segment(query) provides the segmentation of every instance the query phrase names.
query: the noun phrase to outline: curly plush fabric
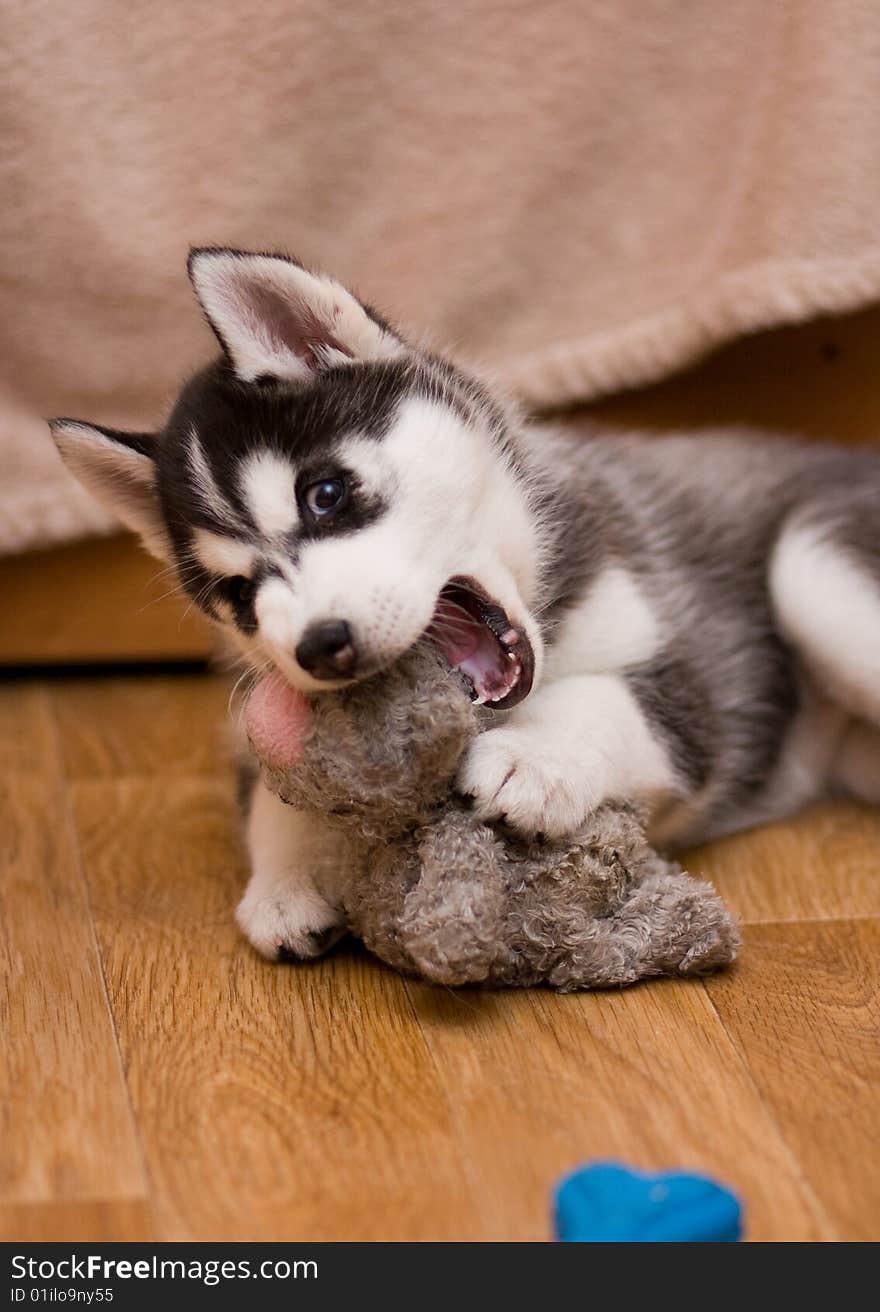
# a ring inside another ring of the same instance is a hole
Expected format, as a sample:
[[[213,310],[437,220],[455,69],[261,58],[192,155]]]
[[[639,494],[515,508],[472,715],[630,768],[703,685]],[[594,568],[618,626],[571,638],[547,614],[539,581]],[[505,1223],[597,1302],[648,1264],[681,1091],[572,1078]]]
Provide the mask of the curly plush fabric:
[[[573,838],[557,842],[530,841],[476,819],[452,787],[464,748],[493,716],[474,707],[458,679],[430,648],[418,649],[392,670],[338,694],[313,699],[309,716],[296,711],[299,755],[273,753],[272,745],[284,740],[272,712],[283,713],[288,692],[263,685],[253,696],[247,721],[267,785],[291,805],[320,814],[348,836],[350,860],[341,897],[351,929],[377,956],[396,968],[445,985],[549,985],[561,991],[627,984],[651,975],[688,975],[708,972],[733,961],[739,942],[737,925],[711,886],[693,879],[648,846],[639,816],[627,805],[602,807]]]

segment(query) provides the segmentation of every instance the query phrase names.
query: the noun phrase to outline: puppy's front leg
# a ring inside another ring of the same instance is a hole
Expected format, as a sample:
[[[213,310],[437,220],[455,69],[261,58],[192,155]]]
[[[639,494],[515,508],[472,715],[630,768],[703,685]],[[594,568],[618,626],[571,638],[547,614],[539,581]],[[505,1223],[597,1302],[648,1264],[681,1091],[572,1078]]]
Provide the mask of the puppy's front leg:
[[[561,837],[573,833],[591,812],[608,800],[657,802],[681,786],[664,746],[652,730],[624,678],[618,675],[591,675],[563,679],[545,686],[512,712],[504,725],[482,733],[471,746],[460,773],[459,788],[474,797],[476,814],[487,820],[503,819],[524,833]]]
[[[252,875],[236,914],[237,922],[249,941],[264,956],[273,960],[313,958],[328,950],[344,933],[344,918],[339,907],[333,904],[334,888],[343,869],[344,856],[340,838],[317,817],[296,811],[269,792],[261,781],[256,781],[246,828]]]

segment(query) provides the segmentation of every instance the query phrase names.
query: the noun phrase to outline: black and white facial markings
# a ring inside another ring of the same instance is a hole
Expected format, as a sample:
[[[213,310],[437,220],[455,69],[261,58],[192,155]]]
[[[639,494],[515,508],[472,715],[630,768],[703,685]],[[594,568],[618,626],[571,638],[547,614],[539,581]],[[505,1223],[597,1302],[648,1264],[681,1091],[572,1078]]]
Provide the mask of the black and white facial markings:
[[[128,435],[65,419],[53,422],[55,440],[74,472],[138,532],[153,552],[176,563],[183,586],[208,614],[227,628],[242,653],[256,665],[272,663],[304,691],[330,686],[378,669],[408,648],[430,624],[440,590],[454,574],[475,577],[499,605],[525,625],[528,593],[535,587],[534,528],[523,487],[508,454],[508,414],[473,379],[409,346],[386,322],[333,279],[309,272],[288,258],[208,248],[193,251],[188,268],[199,302],[222,348],[222,357],[186,383],[161,433]]]

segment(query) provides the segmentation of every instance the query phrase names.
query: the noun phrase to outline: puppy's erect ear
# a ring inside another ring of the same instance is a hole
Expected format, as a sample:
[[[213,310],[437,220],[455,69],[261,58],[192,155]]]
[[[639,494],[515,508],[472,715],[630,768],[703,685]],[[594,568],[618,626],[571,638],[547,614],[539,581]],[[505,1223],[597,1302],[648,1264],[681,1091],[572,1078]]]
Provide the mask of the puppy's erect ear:
[[[209,247],[192,249],[187,266],[196,295],[236,374],[245,382],[266,376],[305,382],[323,369],[348,361],[372,361],[401,355],[405,349],[400,339],[340,284],[328,276],[310,273],[290,258]]]
[[[56,445],[66,464],[83,485],[90,491],[127,526],[139,534],[148,550],[162,560],[171,560],[172,550],[160,507],[156,483],[156,467],[153,455],[156,438],[152,434],[126,433],[70,419],[50,420],[50,428]]]

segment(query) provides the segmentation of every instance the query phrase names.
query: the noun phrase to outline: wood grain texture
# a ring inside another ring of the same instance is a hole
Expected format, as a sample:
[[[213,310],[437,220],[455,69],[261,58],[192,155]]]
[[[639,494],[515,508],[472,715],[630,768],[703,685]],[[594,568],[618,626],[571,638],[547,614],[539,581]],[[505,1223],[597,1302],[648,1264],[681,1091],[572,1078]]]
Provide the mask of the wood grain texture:
[[[820,804],[791,819],[703,846],[683,858],[692,874],[710,878],[745,922],[815,920],[880,915],[880,875],[877,854],[880,849],[880,813],[865,806],[841,801]]]
[[[310,968],[276,968],[261,961],[239,940],[230,918],[244,873],[235,833],[233,800],[228,784],[177,776],[172,785],[156,780],[76,782],[73,796],[96,923],[133,1102],[153,1184],[155,1221],[160,1238],[224,1239],[447,1238],[480,1236],[480,1215],[429,1052],[401,980],[362,956],[342,956]]]
[[[78,859],[67,791],[52,730],[46,692],[28,686],[3,688],[0,698],[0,742],[11,748],[0,776],[0,968],[3,1042],[0,1046],[0,1203],[12,1205],[93,1197],[146,1198],[146,1185],[95,943],[92,920]]]
[[[51,707],[59,727],[65,770],[70,778],[111,777],[162,772],[167,775],[218,775],[228,779],[233,733],[227,714],[231,679],[185,674],[172,679],[158,673],[150,675],[60,679],[51,684]]]
[[[764,925],[750,929],[737,978],[720,976],[707,982],[708,993],[811,1190],[819,1197],[839,1239],[880,1241],[880,919],[801,925]]]
[[[698,864],[753,921],[778,915],[780,923],[749,925],[741,966],[709,982],[661,982],[623,992],[560,998],[548,992],[454,993],[404,981],[352,949],[310,967],[275,967],[261,961],[239,940],[230,915],[245,878],[229,764],[215,731],[227,698],[215,678],[172,677],[0,685],[0,746],[8,757],[0,995],[14,999],[4,1017],[12,1041],[0,1050],[3,1143],[13,1143],[0,1196],[0,1231],[11,1238],[312,1239],[548,1238],[553,1181],[585,1159],[612,1156],[643,1166],[705,1168],[736,1185],[746,1199],[750,1239],[877,1237],[877,921],[863,918],[872,900],[873,813],[829,806],[786,825],[705,848]]]
[[[680,1166],[707,1171],[732,1184],[748,1202],[751,1234],[766,1240],[829,1238],[829,1227],[813,1193],[803,1183],[795,1159],[756,1092],[733,1044],[723,1031],[701,985],[662,982],[630,990],[560,998],[543,991],[510,995],[451,995],[412,984],[420,1017],[456,1113],[495,1239],[533,1240],[547,1237],[550,1192],[556,1179],[583,1161],[613,1159],[653,1170]]]
[[[12,665],[92,662],[98,661],[179,660],[205,658],[213,649],[209,624],[176,593],[164,567],[144,552],[132,535],[125,534],[0,559],[0,588],[8,615],[14,615],[16,622],[0,626],[0,664]]]
[[[109,1199],[79,1199],[68,1202],[48,1202],[33,1204],[0,1204],[0,1241],[29,1243],[67,1241],[141,1242],[155,1239],[149,1207],[143,1200]]]

